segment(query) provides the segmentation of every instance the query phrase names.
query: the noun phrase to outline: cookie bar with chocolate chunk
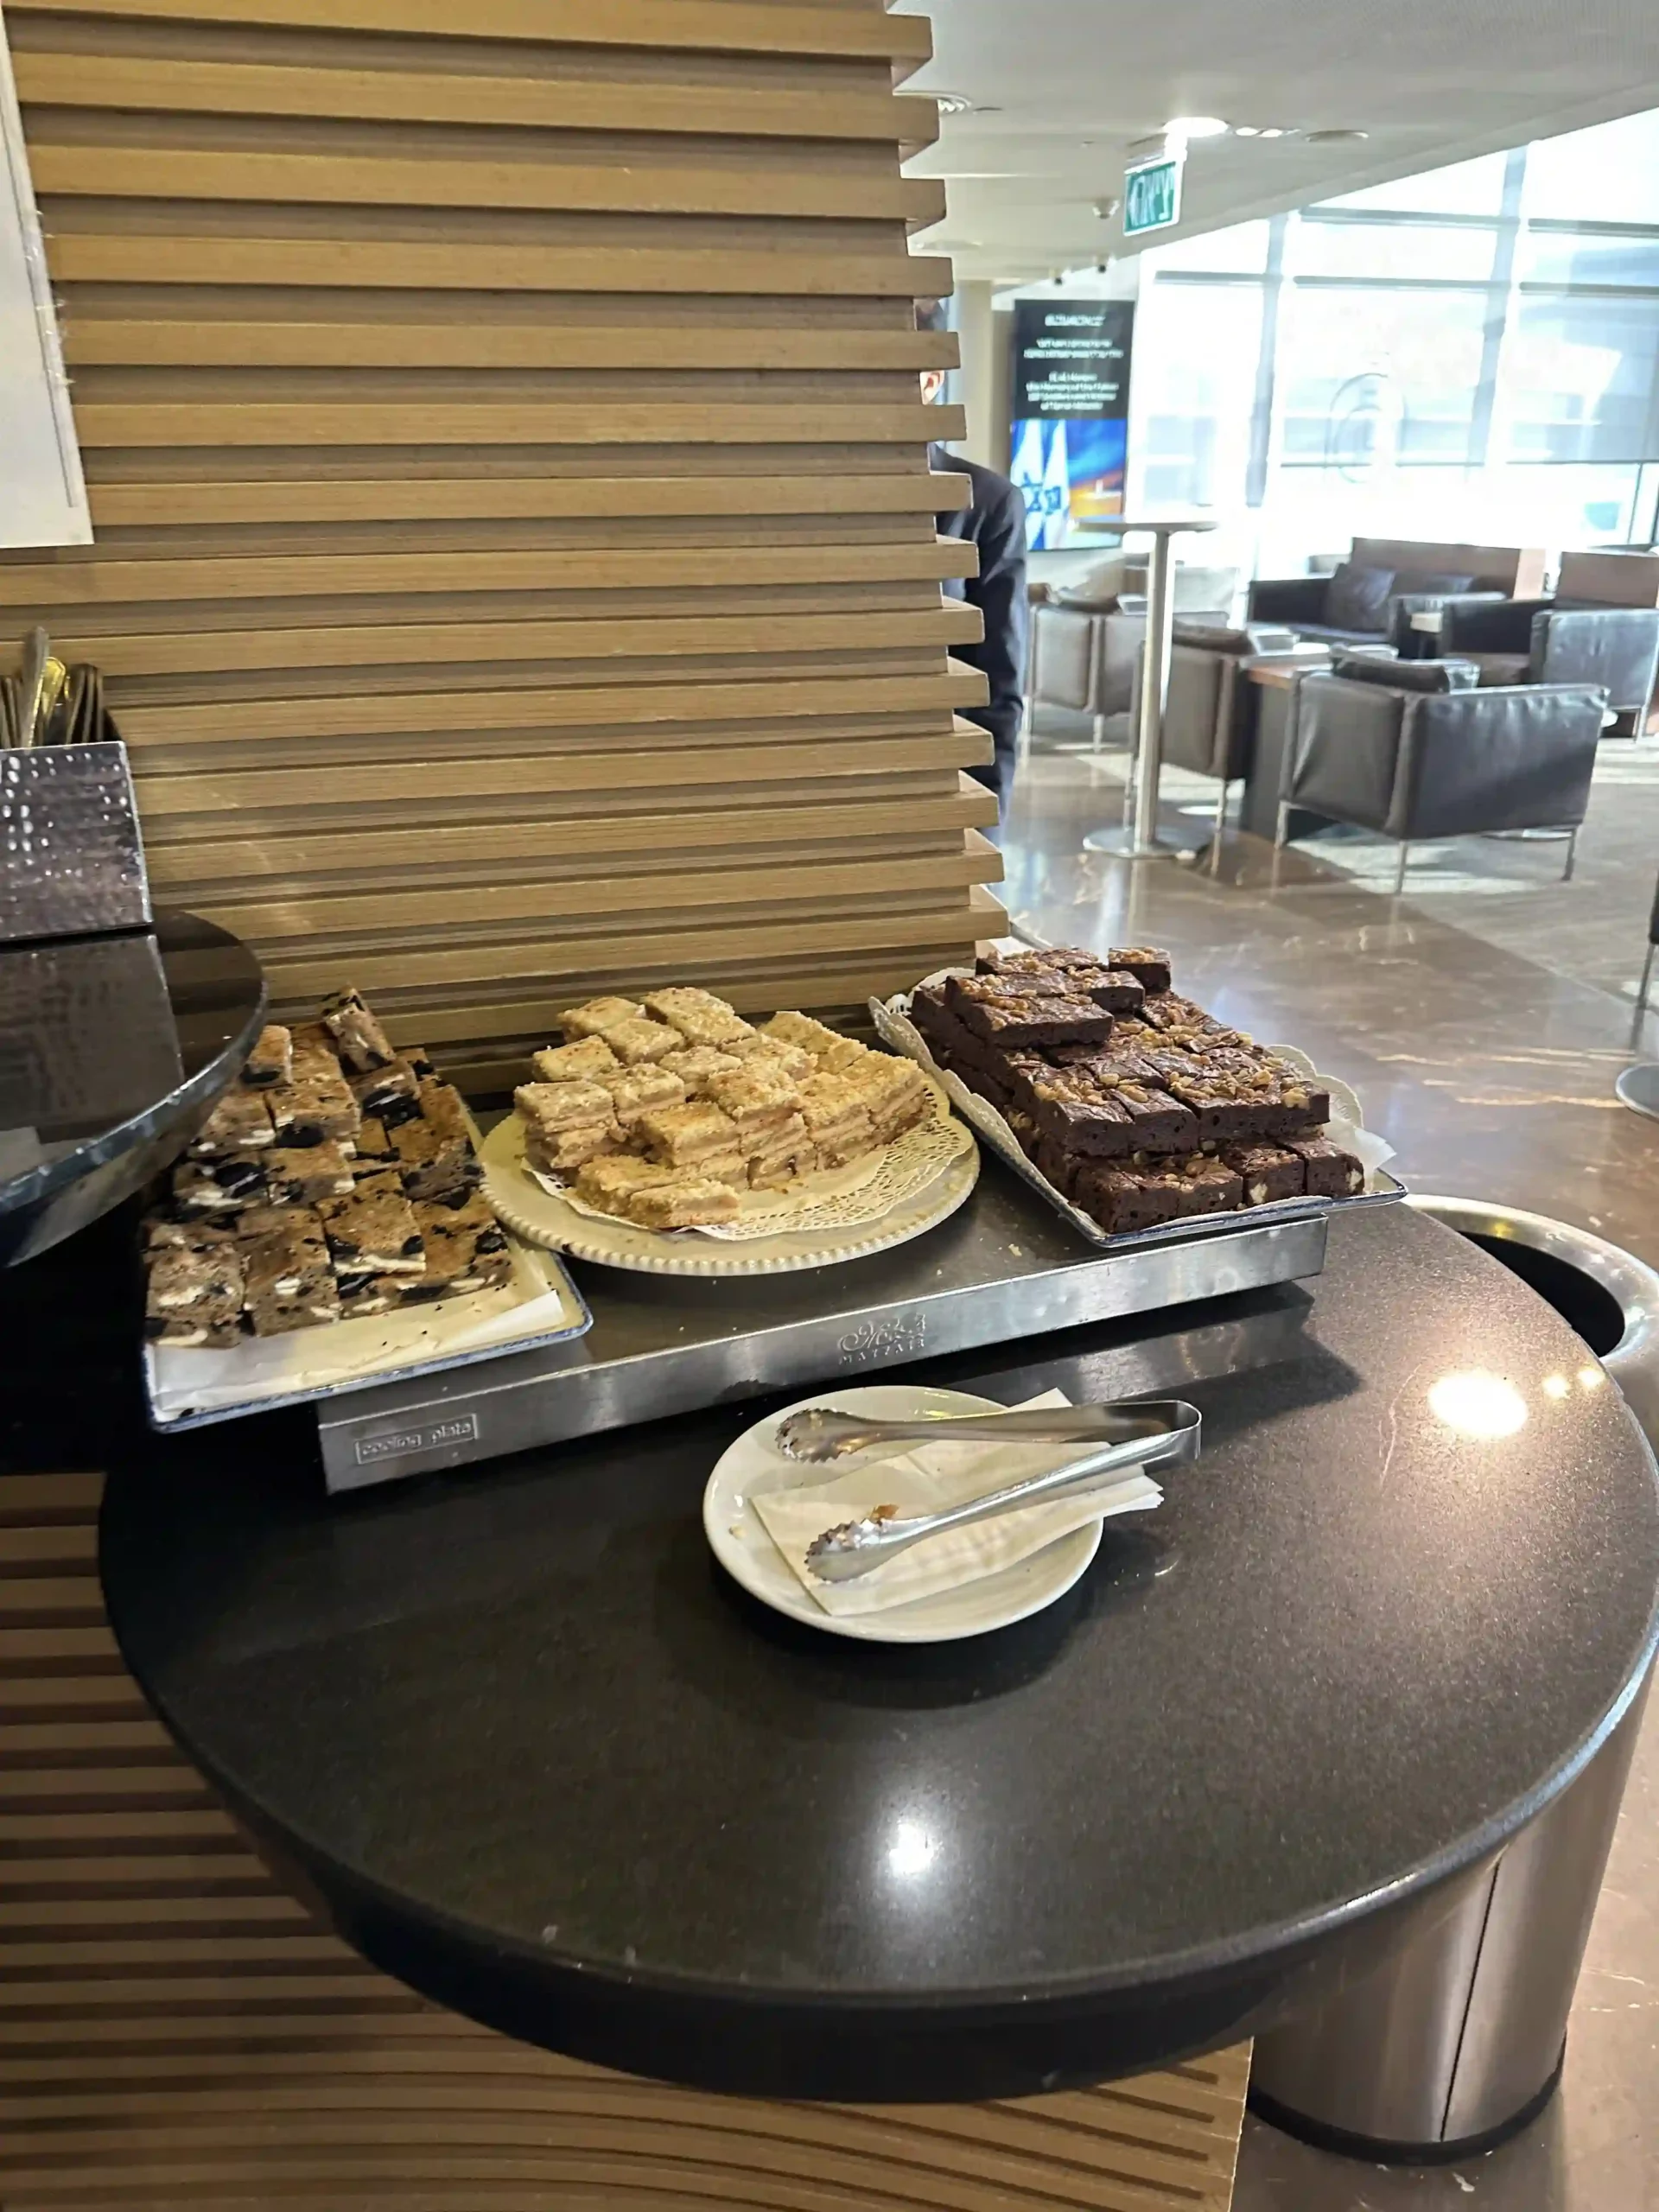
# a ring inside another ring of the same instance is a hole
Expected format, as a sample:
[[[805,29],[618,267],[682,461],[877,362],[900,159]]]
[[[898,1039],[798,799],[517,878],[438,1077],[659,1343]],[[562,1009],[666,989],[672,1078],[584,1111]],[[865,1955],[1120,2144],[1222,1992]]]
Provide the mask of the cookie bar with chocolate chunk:
[[[218,1244],[234,1241],[243,1216],[234,1211],[215,1217],[174,1218],[161,1211],[150,1213],[144,1221],[144,1241],[148,1249],[168,1249],[205,1251]]]
[[[422,1077],[414,1063],[399,1056],[383,1065],[369,1071],[347,1075],[346,1081],[363,1116],[377,1118],[388,1128],[419,1113],[419,1088]]]
[[[269,1103],[278,1145],[298,1148],[332,1141],[340,1142],[354,1141],[361,1126],[362,1112],[337,1066],[330,1072],[296,1066],[292,1081],[270,1086],[264,1094]]]
[[[258,1090],[237,1086],[224,1093],[188,1148],[193,1157],[208,1157],[257,1149],[273,1145],[276,1135],[264,1094]]]
[[[602,996],[569,1008],[556,1015],[557,1025],[568,1039],[577,1039],[601,1035],[622,1022],[639,1018],[645,1010],[639,1003],[616,996]]]
[[[634,1192],[628,1200],[628,1218],[641,1226],[659,1230],[717,1225],[735,1219],[741,1208],[738,1192],[729,1184],[688,1173],[660,1185]]]
[[[289,1028],[274,1023],[262,1029],[243,1068],[241,1080],[245,1084],[257,1088],[291,1079],[293,1065],[292,1040]]]
[[[615,1071],[622,1064],[602,1036],[595,1035],[551,1049],[539,1051],[533,1055],[531,1064],[537,1080],[545,1084],[590,1082],[603,1074]]]
[[[421,1227],[411,1205],[401,1194],[355,1192],[350,1197],[327,1201],[319,1208],[328,1247],[336,1268],[343,1273],[422,1275],[425,1263]]]
[[[246,1287],[241,1253],[228,1243],[202,1252],[171,1247],[151,1249],[148,1268],[145,1333],[152,1340],[201,1341],[194,1332],[233,1330],[242,1309]],[[169,1332],[168,1325],[183,1321],[190,1325],[188,1332]]]
[[[688,1169],[720,1154],[735,1154],[739,1147],[736,1124],[710,1099],[699,1099],[646,1111],[636,1124],[637,1140],[643,1142],[647,1156],[660,1164]]]
[[[333,1268],[321,1222],[316,1212],[308,1209],[261,1209],[240,1243],[249,1302],[261,1301],[287,1304],[320,1297],[333,1281]]]
[[[247,1311],[254,1335],[259,1338],[275,1337],[333,1322],[341,1319],[341,1307],[336,1285],[332,1276],[314,1292],[291,1300],[270,1293],[249,1296]]]
[[[347,988],[325,1001],[321,1010],[321,1020],[332,1037],[340,1058],[345,1066],[362,1074],[386,1065],[396,1057],[395,1049],[380,1024],[355,988]]]
[[[436,1199],[456,1194],[480,1182],[483,1172],[473,1152],[469,1122],[460,1094],[441,1079],[428,1077],[420,1085],[421,1118],[401,1123],[391,1135],[407,1195],[412,1199]]]
[[[276,1147],[266,1157],[266,1180],[269,1195],[276,1203],[309,1205],[325,1198],[349,1195],[354,1186],[354,1166],[335,1142],[327,1141],[315,1146],[294,1148]]]
[[[1323,1137],[1286,1135],[1281,1141],[1285,1147],[1295,1154],[1304,1164],[1307,1195],[1325,1197],[1346,1197],[1360,1195],[1365,1189],[1366,1172],[1359,1159]]]
[[[250,1154],[178,1164],[172,1171],[168,1209],[175,1219],[185,1220],[232,1212],[245,1205],[263,1200],[266,1194],[265,1166],[262,1154]]]
[[[423,1203],[414,1209],[423,1238],[426,1262],[425,1274],[405,1292],[405,1300],[435,1295],[460,1295],[502,1285],[512,1278],[512,1256],[507,1237],[486,1202],[474,1193],[458,1204]]]
[[[1302,1196],[1306,1187],[1306,1166],[1300,1156],[1286,1148],[1270,1142],[1226,1149],[1221,1155],[1226,1165],[1242,1179],[1243,1203],[1253,1207]]]

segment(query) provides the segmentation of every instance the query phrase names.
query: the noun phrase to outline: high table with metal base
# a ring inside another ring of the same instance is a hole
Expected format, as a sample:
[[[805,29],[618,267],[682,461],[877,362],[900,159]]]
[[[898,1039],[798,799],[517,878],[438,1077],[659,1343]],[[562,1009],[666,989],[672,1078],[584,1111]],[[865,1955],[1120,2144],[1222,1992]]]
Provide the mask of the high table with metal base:
[[[1189,519],[1122,523],[1122,531],[1150,534],[1155,540],[1149,578],[1145,654],[1135,723],[1135,753],[1125,791],[1124,820],[1121,829],[1092,831],[1083,839],[1084,850],[1131,859],[1170,857],[1205,846],[1211,834],[1197,827],[1159,833],[1159,789],[1173,630],[1173,541],[1177,534],[1209,532],[1218,526],[1214,521]]]
[[[1659,1119],[1659,1064],[1639,1061],[1624,1071],[1616,1082],[1616,1095],[1623,1105],[1651,1118]],[[1659,947],[1659,890],[1656,889],[1650,919],[1649,941],[1637,994],[1630,1048],[1633,1052],[1639,1049],[1649,999],[1656,954]]]

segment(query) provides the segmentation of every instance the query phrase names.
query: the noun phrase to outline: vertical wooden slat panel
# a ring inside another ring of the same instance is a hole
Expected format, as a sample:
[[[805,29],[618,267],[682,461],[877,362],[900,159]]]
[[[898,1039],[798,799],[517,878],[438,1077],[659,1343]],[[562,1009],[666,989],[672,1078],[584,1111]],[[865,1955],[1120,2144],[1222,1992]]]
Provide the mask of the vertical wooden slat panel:
[[[822,1007],[849,981],[894,988],[998,927],[992,801],[963,776],[989,749],[957,711],[982,697],[982,680],[950,661],[978,617],[940,592],[975,556],[933,531],[961,481],[931,475],[918,371],[953,359],[954,340],[915,331],[912,302],[949,288],[948,264],[909,254],[908,230],[938,216],[938,186],[902,177],[899,149],[929,133],[929,104],[893,90],[930,50],[926,23],[862,0],[10,0],[5,14],[66,338],[98,544],[0,560],[0,658],[32,620],[103,669],[134,763],[156,889],[249,935],[287,1003],[350,977],[377,991],[397,1035],[423,1038],[476,1077],[501,1065],[569,990],[658,981],[666,944],[684,934],[684,970],[757,1007],[773,984]]]

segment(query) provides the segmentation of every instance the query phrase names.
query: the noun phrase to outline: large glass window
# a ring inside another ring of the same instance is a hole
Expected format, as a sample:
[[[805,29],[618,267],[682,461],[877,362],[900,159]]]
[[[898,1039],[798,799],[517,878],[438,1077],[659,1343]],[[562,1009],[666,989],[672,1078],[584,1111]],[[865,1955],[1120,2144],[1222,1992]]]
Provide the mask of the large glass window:
[[[1251,546],[1267,566],[1342,550],[1356,534],[1566,546],[1645,543],[1655,534],[1659,454],[1659,111],[1364,190],[1268,226],[1257,222],[1143,254],[1132,401],[1128,503],[1135,507],[1209,509],[1233,544]]]

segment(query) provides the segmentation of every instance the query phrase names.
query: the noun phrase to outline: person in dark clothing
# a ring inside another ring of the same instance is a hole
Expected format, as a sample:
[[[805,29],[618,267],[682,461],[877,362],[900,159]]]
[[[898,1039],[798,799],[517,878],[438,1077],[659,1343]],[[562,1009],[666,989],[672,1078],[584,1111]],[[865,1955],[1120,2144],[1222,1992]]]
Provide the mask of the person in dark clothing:
[[[953,657],[983,671],[991,694],[986,706],[963,708],[963,715],[989,732],[996,749],[994,763],[970,772],[998,795],[1000,818],[1005,821],[1012,791],[1023,713],[1029,621],[1027,596],[1025,501],[1011,481],[993,470],[950,454],[941,446],[929,447],[932,468],[967,475],[973,487],[969,505],[937,518],[941,532],[976,544],[981,560],[977,577],[944,580],[944,591],[981,609],[985,632],[982,643],[952,645]]]
[[[1023,496],[1007,479],[987,467],[953,456],[941,445],[929,445],[930,463],[933,470],[967,475],[972,486],[968,505],[936,518],[942,533],[973,543],[979,551],[979,575],[944,581],[944,591],[980,609],[985,632],[982,643],[952,646],[953,657],[984,672],[991,694],[986,706],[963,709],[964,716],[988,732],[996,748],[994,763],[970,772],[998,796],[1000,820],[1005,821],[1013,785],[1024,705],[1029,620],[1027,577],[1026,509]],[[922,375],[924,398],[937,401],[944,383],[944,372],[933,370]],[[918,308],[918,327],[944,329],[942,308]]]

